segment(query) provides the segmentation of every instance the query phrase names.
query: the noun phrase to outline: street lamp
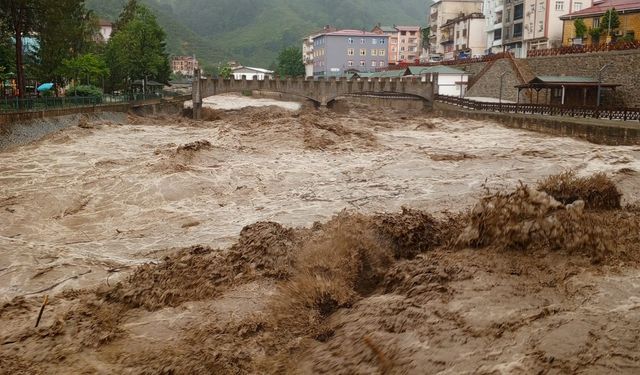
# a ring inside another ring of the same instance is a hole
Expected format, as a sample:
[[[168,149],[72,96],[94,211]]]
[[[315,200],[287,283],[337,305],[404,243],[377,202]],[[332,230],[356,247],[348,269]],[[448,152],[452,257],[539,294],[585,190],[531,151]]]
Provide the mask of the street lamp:
[[[607,63],[599,69],[598,74],[597,99],[596,106],[596,108],[600,107],[601,101],[601,88],[602,76],[602,72],[608,67],[614,64],[612,63]]]

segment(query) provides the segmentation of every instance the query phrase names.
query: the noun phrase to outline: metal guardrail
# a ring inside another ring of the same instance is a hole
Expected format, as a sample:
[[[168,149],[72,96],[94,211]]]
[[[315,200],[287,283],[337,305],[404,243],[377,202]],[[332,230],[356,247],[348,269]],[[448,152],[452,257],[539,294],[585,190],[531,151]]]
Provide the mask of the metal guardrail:
[[[49,97],[27,98],[0,98],[0,113],[30,112],[79,107],[93,107],[103,105],[123,104],[141,102],[153,99],[160,99],[164,97],[162,94],[128,94],[126,95],[105,95],[101,97]]]
[[[435,95],[435,101],[451,104],[469,109],[494,112],[513,113],[556,116],[567,116],[579,118],[589,118],[628,121],[640,121],[640,108],[621,107],[623,108],[568,107],[557,105],[514,103],[507,103],[481,102],[457,97],[442,95]]]

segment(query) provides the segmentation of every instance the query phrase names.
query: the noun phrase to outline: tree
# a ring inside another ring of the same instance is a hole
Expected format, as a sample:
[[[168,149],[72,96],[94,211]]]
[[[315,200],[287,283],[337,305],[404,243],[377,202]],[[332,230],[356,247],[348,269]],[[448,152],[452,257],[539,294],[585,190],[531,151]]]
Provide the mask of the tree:
[[[297,47],[290,47],[282,50],[279,55],[277,59],[277,74],[281,76],[289,76],[296,77],[305,75],[305,67],[303,61],[302,54],[302,50]]]
[[[92,78],[96,79],[102,77],[109,75],[109,70],[103,58],[92,53],[88,53],[77,57],[63,60],[62,67],[59,72],[67,77],[74,78],[76,82],[75,85],[79,84],[82,78],[86,78],[86,85],[92,85]]]
[[[600,37],[603,33],[603,29],[599,27],[594,27],[596,28],[590,28],[588,32],[592,39],[592,44],[598,44],[600,39]]]
[[[607,10],[601,19],[600,24],[601,28],[607,31],[607,35],[610,36],[612,35],[612,32],[620,27],[620,20],[617,12],[614,7],[611,9]]]
[[[226,79],[230,78],[232,75],[233,71],[231,67],[228,63],[224,63],[226,64],[219,65],[217,69],[217,73],[220,78]]]
[[[587,31],[587,27],[583,19],[579,18],[574,21],[574,24],[575,34],[577,38],[582,38],[586,35]]]
[[[35,22],[35,10],[36,0],[0,0],[0,26],[11,32],[15,41],[15,58],[16,76],[18,92],[18,97],[24,97],[25,91],[24,54],[23,37],[33,31]]]
[[[95,43],[94,38],[97,33],[98,25],[97,15],[85,8],[85,0],[40,0],[37,7],[38,23],[35,29],[37,33],[39,42],[39,54],[38,74],[41,80],[52,81],[61,83],[60,67],[65,59],[74,58],[89,51]]]
[[[123,28],[126,24],[135,18],[140,5],[137,0],[129,0],[124,7],[117,20],[113,25],[114,32],[118,30]]]
[[[107,46],[106,59],[112,73],[110,79],[113,86],[128,87],[132,80],[142,79],[146,88],[146,83],[149,79],[164,83],[168,82],[171,72],[165,44],[165,34],[158,24],[154,15],[143,5],[138,5],[131,15],[128,11],[122,13],[123,19],[119,19],[117,23],[119,27],[112,36]],[[131,1],[128,5],[135,2]]]

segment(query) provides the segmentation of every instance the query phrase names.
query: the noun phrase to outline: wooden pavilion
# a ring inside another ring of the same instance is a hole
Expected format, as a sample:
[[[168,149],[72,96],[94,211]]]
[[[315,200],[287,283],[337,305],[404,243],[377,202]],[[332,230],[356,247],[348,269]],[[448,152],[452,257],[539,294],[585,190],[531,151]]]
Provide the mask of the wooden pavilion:
[[[603,90],[609,90],[613,91],[621,84],[605,83],[601,82],[594,78],[573,76],[537,76],[526,84],[514,86],[518,89],[518,102],[520,102],[520,93],[524,90],[529,90],[531,103],[538,104],[546,104],[577,107],[596,107],[598,104],[598,94],[602,95]]]

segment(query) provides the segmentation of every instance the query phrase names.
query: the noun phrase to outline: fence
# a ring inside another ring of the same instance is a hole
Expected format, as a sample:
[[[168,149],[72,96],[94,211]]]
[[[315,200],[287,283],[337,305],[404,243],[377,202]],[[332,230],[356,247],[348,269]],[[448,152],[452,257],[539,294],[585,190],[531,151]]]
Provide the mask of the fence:
[[[418,66],[421,67],[426,67],[444,65],[455,65],[475,63],[496,61],[497,60],[505,58],[513,57],[513,54],[510,52],[502,52],[500,53],[492,54],[474,58],[468,58],[449,60],[445,60],[437,62],[421,63],[408,63],[404,62],[398,63],[394,65],[390,65],[385,68],[378,68],[377,71],[396,70],[406,69],[408,67]]]
[[[610,43],[591,45],[576,45],[557,48],[529,50],[527,52],[527,57],[554,56],[569,54],[578,54],[598,52],[640,49],[640,41],[621,41],[614,43]]]
[[[441,95],[436,95],[435,101],[451,104],[465,108],[483,111],[514,113],[543,115],[558,116],[564,116],[588,118],[630,121],[640,121],[640,108],[619,108],[569,107],[556,105],[516,103],[493,103],[481,102],[457,97]]]
[[[46,111],[46,110],[79,107],[88,107],[124,103],[133,103],[153,99],[163,98],[163,94],[152,94],[148,93],[146,94],[110,95],[87,97],[42,97],[24,98],[10,97],[0,98],[0,113],[15,112]]]

